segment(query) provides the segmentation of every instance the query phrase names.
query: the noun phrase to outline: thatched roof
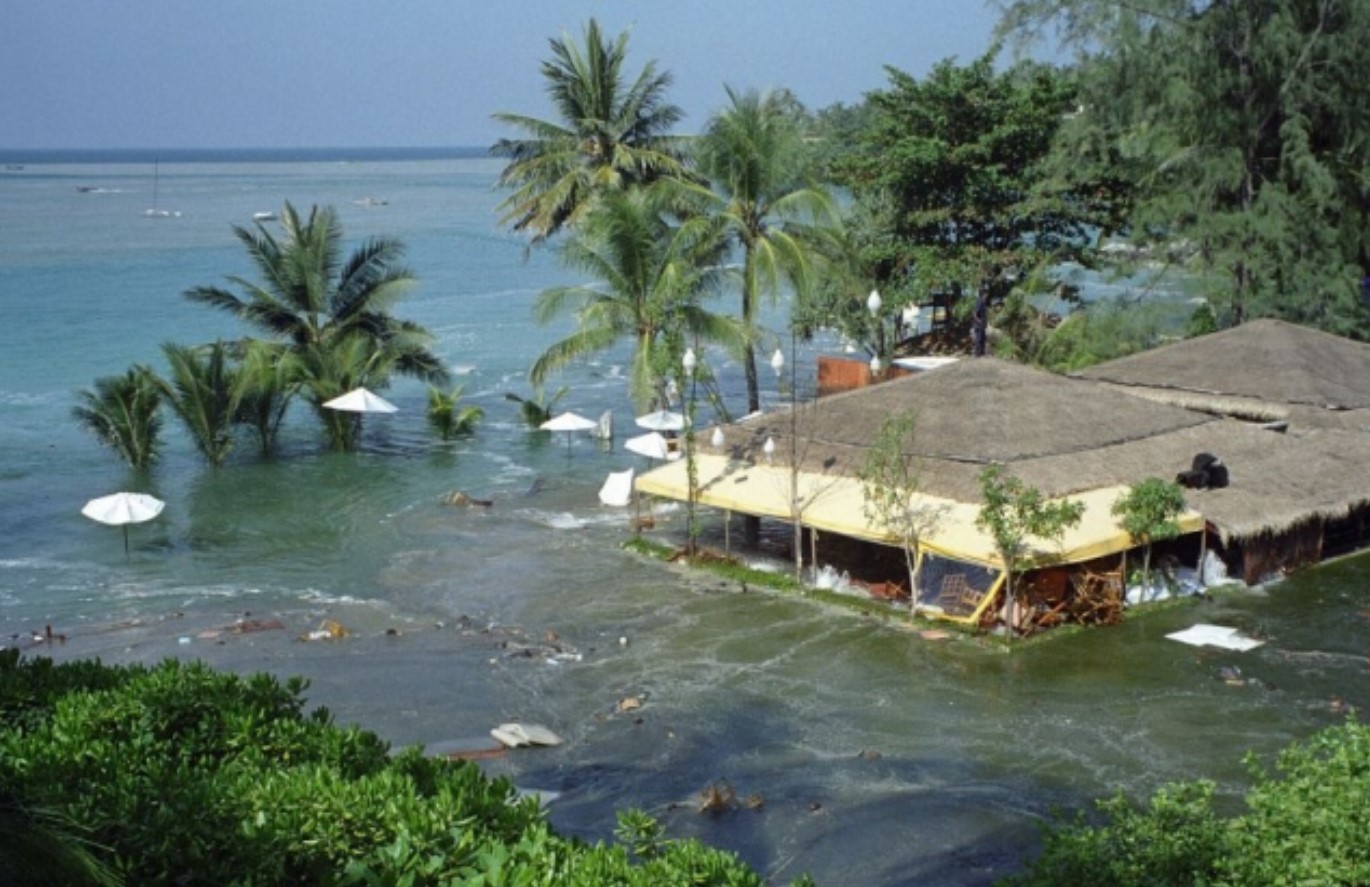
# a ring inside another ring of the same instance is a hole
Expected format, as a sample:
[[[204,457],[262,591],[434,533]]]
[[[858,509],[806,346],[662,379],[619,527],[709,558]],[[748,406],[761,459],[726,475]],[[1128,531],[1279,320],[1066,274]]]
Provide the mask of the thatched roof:
[[[1232,484],[1224,490],[1189,492],[1189,501],[1227,537],[1241,538],[1284,530],[1311,518],[1336,516],[1370,501],[1370,435],[1330,431],[1288,436],[1243,422],[1122,395],[1100,383],[1060,376],[991,358],[979,358],[826,398],[750,419],[726,429],[728,456],[764,463],[764,440],[774,439],[773,465],[788,465],[792,453],[803,469],[816,474],[856,476],[885,417],[914,410],[917,425],[909,452],[920,459],[922,491],[968,504],[981,501],[980,473],[989,464],[1004,464],[1012,474],[1051,497],[1064,496],[1107,487],[1129,486],[1149,477],[1174,478],[1200,451],[1216,454],[1228,465]]]
[[[1177,342],[1085,369],[1077,374],[1079,378],[1116,384],[1176,405],[1245,418],[1284,419],[1296,414],[1307,422],[1317,422],[1319,412],[1370,409],[1370,345],[1275,319],[1260,319],[1213,334]]]
[[[942,368],[823,398],[813,403],[749,419],[726,432],[733,456],[760,460],[765,439],[776,440],[775,461],[788,463],[793,435],[797,459],[809,470],[856,475],[884,419],[913,411],[917,420],[910,453],[924,461],[929,492],[965,501],[979,500],[978,474],[989,464],[1014,464],[1057,456],[1066,458],[1217,421],[1212,417],[1170,406],[1126,398],[1119,410],[1119,396],[1108,396],[1103,387],[989,357],[962,361]],[[1087,479],[1061,478],[1044,491],[1061,495],[1096,486]]]

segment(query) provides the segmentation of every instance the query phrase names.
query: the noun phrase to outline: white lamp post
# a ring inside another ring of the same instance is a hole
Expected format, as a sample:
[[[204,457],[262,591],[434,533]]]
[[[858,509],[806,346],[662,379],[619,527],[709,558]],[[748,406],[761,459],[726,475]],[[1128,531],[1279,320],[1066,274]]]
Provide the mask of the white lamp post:
[[[873,380],[880,372],[882,367],[881,356],[884,350],[884,329],[880,314],[883,302],[877,289],[872,289],[868,297],[866,305],[876,325],[876,352],[870,362],[870,368]]]
[[[697,529],[695,504],[697,483],[697,468],[695,460],[694,445],[695,440],[694,419],[698,360],[693,348],[687,347],[682,358],[681,365],[690,382],[689,399],[686,412],[685,439],[687,466],[687,555],[692,557],[695,552]]]

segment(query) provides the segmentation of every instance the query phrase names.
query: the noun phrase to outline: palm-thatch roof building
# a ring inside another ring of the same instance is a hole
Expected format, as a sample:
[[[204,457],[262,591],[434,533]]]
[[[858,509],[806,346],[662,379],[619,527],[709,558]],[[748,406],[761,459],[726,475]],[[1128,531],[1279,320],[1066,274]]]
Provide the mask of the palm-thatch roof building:
[[[1064,565],[1113,563],[1134,544],[1111,513],[1113,503],[1131,486],[1149,477],[1174,478],[1199,453],[1218,453],[1230,469],[1227,488],[1190,491],[1180,523],[1196,550],[1209,539],[1236,554],[1235,568],[1248,580],[1285,564],[1267,557],[1249,562],[1242,555],[1254,540],[1289,536],[1307,526],[1364,514],[1370,502],[1370,436],[1334,432],[1286,436],[1250,423],[1149,398],[1125,397],[1107,383],[1064,377],[992,358],[979,358],[758,416],[725,428],[726,446],[716,451],[704,441],[697,447],[695,501],[722,509],[798,523],[813,531],[886,545],[899,545],[897,536],[868,515],[858,474],[885,417],[913,412],[917,428],[906,452],[920,465],[919,500],[940,517],[921,541],[925,580],[917,591],[920,602],[968,620],[982,618],[1000,583],[1003,566],[990,537],[975,525],[982,499],[980,473],[995,464],[1050,498],[1070,498],[1085,506],[1085,518],[1056,545],[1038,539],[1032,555],[1037,565],[1059,570]],[[685,501],[691,496],[687,466],[684,460],[645,474],[638,482],[642,491]],[[963,577],[951,583],[959,591],[966,578],[978,593],[970,606],[947,599],[946,577]]]
[[[1287,424],[1292,431],[1319,428],[1370,431],[1370,345],[1276,319],[1260,319],[1204,336],[1184,340],[1081,370],[1076,377],[1109,384],[1124,392],[1144,398],[1244,420]]]

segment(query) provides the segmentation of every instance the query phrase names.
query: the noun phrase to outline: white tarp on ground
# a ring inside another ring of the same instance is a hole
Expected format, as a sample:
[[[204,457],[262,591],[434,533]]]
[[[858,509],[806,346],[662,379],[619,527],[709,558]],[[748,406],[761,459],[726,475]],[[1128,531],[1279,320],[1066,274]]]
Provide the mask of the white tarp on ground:
[[[1247,651],[1263,645],[1263,641],[1241,635],[1236,628],[1206,624],[1197,624],[1187,629],[1166,635],[1167,638],[1195,646],[1209,646],[1238,651]]]

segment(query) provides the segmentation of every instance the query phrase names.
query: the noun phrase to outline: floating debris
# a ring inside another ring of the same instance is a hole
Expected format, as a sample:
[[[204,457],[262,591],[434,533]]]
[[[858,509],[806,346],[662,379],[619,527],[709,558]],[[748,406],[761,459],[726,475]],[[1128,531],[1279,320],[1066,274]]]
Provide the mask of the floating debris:
[[[490,731],[491,735],[506,747],[513,748],[528,746],[556,746],[562,744],[563,739],[547,728],[540,725],[511,722],[497,726]]]
[[[341,639],[349,636],[350,632],[339,623],[333,620],[324,620],[318,629],[311,631],[299,636],[299,640],[312,641]]]

